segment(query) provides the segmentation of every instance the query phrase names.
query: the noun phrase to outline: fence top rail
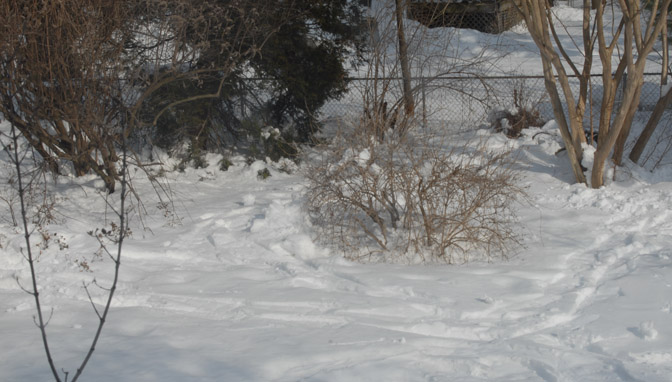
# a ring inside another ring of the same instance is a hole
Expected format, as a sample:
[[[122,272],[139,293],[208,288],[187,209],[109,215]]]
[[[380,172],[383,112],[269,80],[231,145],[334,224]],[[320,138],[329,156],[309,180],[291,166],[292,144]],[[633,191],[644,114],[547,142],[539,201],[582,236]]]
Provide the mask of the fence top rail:
[[[431,76],[411,77],[411,80],[415,81],[430,80],[501,80],[524,79],[545,79],[544,75],[513,75],[491,76],[467,75],[450,76],[448,75],[439,75],[437,76]],[[394,76],[390,77],[346,77],[345,80],[348,81],[383,80],[402,80],[403,78],[399,76]],[[649,72],[642,74],[645,76],[661,76],[661,73]],[[602,77],[603,74],[590,74],[590,78]],[[567,77],[572,78],[578,78],[581,77],[573,74],[568,74]]]
[[[475,75],[448,75],[426,76],[419,76],[411,77],[411,80],[415,81],[430,80],[501,80],[524,79],[545,79],[544,75],[503,75],[499,76],[495,75],[482,76],[473,74]],[[403,80],[403,77],[397,76],[384,77],[344,77],[345,81],[386,80]],[[266,77],[246,77],[242,80],[255,81],[272,81],[274,78]],[[661,73],[651,72],[645,72],[642,76],[661,76]],[[592,78],[602,77],[602,73],[594,73],[589,75]],[[574,74],[567,74],[567,77],[572,78],[578,78],[581,77]]]

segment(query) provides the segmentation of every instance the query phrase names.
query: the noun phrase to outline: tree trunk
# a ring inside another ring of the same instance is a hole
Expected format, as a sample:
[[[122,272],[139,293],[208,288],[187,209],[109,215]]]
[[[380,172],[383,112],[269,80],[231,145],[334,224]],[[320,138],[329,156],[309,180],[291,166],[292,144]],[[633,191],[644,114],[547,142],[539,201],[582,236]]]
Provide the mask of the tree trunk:
[[[581,163],[582,152],[576,149],[570,130],[570,127],[564,115],[562,104],[551,66],[547,61],[542,61],[545,74],[545,85],[550,98],[556,120],[556,123],[558,123],[560,132],[566,147],[571,167],[577,182],[586,183],[586,178]]]
[[[636,163],[638,162],[650,138],[657,127],[659,122],[662,117],[665,110],[672,101],[672,88],[671,86],[663,97],[659,99],[644,129],[638,138],[629,156],[630,160]]]
[[[550,22],[546,13],[548,3],[530,0],[520,3],[519,9],[537,46],[540,50],[546,88],[550,98],[555,118],[564,141],[573,173],[577,182],[586,183],[586,178],[581,165],[582,155],[581,139],[585,139],[582,129],[582,116],[578,118],[577,113],[582,111],[581,105],[577,108],[572,95],[567,76],[557,51],[553,47],[553,43],[549,34]],[[559,81],[567,106],[569,118],[565,116],[560,93],[556,81]],[[558,80],[556,80],[553,68],[558,72]]]
[[[600,188],[604,183],[603,175],[605,165],[611,151],[614,147],[623,129],[625,128],[633,103],[636,105],[640,100],[635,97],[641,89],[643,80],[643,66],[635,70],[632,70],[629,74],[628,82],[625,88],[623,99],[623,103],[606,137],[600,137],[597,151],[595,152],[594,157],[593,170],[591,178],[591,186],[594,188]]]
[[[411,76],[406,42],[403,25],[403,13],[405,2],[404,0],[395,0],[397,25],[397,31],[399,46],[399,55],[402,73],[403,83],[403,93],[405,108],[405,112],[408,117],[414,114],[415,105],[411,87]]]
[[[629,107],[629,109],[625,119],[624,126],[621,131],[616,141],[612,158],[617,166],[621,166],[626,143],[632,126],[632,122],[634,118],[639,103],[639,99],[641,95],[641,86],[636,89],[634,100]]]

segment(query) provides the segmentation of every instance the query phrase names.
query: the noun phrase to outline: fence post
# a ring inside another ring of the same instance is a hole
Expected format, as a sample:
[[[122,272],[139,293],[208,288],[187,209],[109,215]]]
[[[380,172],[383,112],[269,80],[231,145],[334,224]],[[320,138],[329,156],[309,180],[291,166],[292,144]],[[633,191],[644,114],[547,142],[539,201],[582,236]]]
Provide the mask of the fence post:
[[[504,20],[501,19],[505,16],[503,15],[502,14],[502,8],[501,4],[497,4],[495,10],[495,19],[497,23],[497,33],[502,33],[504,30]]]

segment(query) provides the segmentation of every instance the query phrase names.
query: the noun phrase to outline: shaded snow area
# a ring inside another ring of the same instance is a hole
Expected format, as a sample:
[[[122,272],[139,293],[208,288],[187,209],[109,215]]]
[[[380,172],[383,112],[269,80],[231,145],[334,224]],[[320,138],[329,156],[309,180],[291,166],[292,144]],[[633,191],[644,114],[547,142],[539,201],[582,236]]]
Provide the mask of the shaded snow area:
[[[299,171],[290,176],[271,166],[271,178],[261,181],[256,173],[268,165],[258,162],[246,166],[241,158],[226,172],[218,171],[216,156],[208,157],[211,167],[183,172],[167,171],[159,180],[171,191],[173,203],[161,204],[147,179],[138,171],[133,182],[146,208],[143,228],[136,214],[131,227],[134,234],[124,245],[120,283],[102,338],[83,376],[86,381],[662,381],[669,381],[672,374],[672,179],[661,172],[652,174],[631,166],[616,171],[616,179],[600,191],[572,184],[567,159],[562,156],[557,129],[550,123],[544,130],[532,129],[516,142],[484,130],[476,132],[493,146],[514,144],[530,197],[518,207],[525,245],[507,261],[453,265],[357,264],[312,243],[310,226],[302,209],[303,179]],[[55,221],[45,228],[53,237],[37,263],[42,300],[51,319],[47,330],[57,366],[74,372],[90,342],[97,320],[82,285],[96,279],[99,286],[109,285],[113,266],[109,258],[96,255],[97,243],[85,232],[105,226],[105,203],[94,178],[60,178],[54,187],[57,197]],[[18,285],[30,286],[28,266],[18,250],[23,245],[21,234],[4,219],[1,227],[0,286],[2,342],[0,349],[0,381],[47,381],[51,379],[38,330],[33,323],[34,301]],[[102,303],[102,291],[90,285],[95,303]]]

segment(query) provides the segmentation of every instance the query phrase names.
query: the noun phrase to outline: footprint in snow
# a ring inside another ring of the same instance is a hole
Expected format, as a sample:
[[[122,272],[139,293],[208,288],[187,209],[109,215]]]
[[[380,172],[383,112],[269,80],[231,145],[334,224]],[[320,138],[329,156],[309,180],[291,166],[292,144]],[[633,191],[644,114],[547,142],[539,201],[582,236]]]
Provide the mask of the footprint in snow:
[[[630,327],[626,329],[635,335],[640,338],[647,341],[651,341],[656,339],[658,335],[658,331],[655,329],[652,321],[645,321],[640,323],[638,327]]]
[[[485,304],[492,304],[496,301],[494,299],[487,295],[483,295],[482,297],[476,298],[476,300]]]
[[[529,369],[536,373],[536,374],[546,382],[557,382],[558,380],[554,372],[554,368],[544,362],[536,360],[530,360],[527,365]]]

